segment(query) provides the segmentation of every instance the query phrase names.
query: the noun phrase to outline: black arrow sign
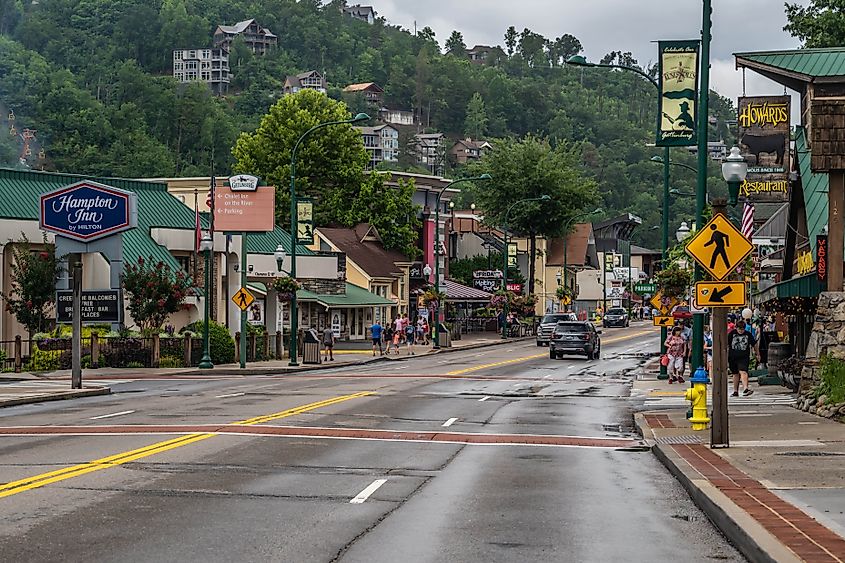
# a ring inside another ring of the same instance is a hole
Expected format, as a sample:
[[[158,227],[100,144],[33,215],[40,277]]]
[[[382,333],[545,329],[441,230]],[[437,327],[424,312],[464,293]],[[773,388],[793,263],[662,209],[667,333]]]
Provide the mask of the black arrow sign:
[[[723,303],[726,296],[733,292],[733,288],[730,286],[726,286],[726,287],[712,291],[710,299],[710,303]]]
[[[659,322],[659,323],[661,326],[665,326],[672,323],[673,322],[673,318],[668,317],[663,319],[662,318]]]

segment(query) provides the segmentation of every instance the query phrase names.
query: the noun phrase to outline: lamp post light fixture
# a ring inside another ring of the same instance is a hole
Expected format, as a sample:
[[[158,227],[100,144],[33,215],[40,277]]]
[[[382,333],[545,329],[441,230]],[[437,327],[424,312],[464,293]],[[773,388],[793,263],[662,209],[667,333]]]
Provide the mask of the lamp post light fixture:
[[[682,221],[680,225],[675,234],[678,242],[683,242],[689,235],[691,231],[690,227],[686,221]]]
[[[504,244],[503,255],[503,279],[502,284],[504,292],[507,294],[508,264],[508,234],[507,227],[510,213],[514,207],[520,204],[535,201],[550,201],[551,197],[545,193],[538,197],[519,200],[511,204],[506,211],[503,227],[503,240]],[[502,324],[502,339],[507,339],[507,318],[509,306],[508,305],[507,295],[503,306],[504,317]]]
[[[732,206],[737,206],[740,187],[747,177],[748,165],[742,156],[739,147],[735,146],[731,148],[730,153],[726,158],[722,165],[722,173],[725,180],[728,184],[729,192],[728,204]]]
[[[440,222],[439,218],[440,212],[442,195],[451,187],[459,183],[477,181],[486,181],[493,178],[490,174],[484,173],[479,176],[454,180],[442,188],[436,197],[434,254],[435,266],[434,270],[435,278],[435,290],[439,295],[440,291]],[[435,317],[433,325],[433,349],[440,349],[440,332],[439,328],[440,320],[440,302],[438,301],[435,310]]]
[[[315,125],[306,131],[299,137],[294,146],[291,155],[290,194],[290,220],[291,229],[290,255],[291,259],[290,278],[296,279],[297,208],[296,187],[296,156],[298,148],[306,138],[316,130],[335,125],[354,124],[370,120],[370,116],[365,113],[357,113],[352,119],[326,122]],[[296,293],[294,292],[291,301],[291,315],[290,319],[291,329],[289,351],[289,366],[298,366],[297,353],[298,311]]]
[[[201,238],[199,246],[199,250],[205,254],[204,283],[204,316],[203,339],[203,355],[198,366],[201,369],[212,369],[214,365],[210,357],[209,329],[210,305],[211,300],[210,289],[210,274],[211,254],[213,247],[213,238],[209,231],[204,231]]]
[[[567,253],[568,247],[567,245],[569,228],[572,222],[577,219],[590,215],[599,214],[603,213],[603,208],[595,208],[593,211],[579,214],[572,217],[567,221],[564,227],[564,244],[563,251],[564,249],[563,264],[563,285],[568,288],[568,257]],[[569,305],[565,305],[565,311],[568,310]],[[558,279],[558,285],[560,285],[560,279]]]
[[[283,263],[286,256],[285,250],[283,245],[279,244],[274,252],[274,257],[277,264],[277,268],[278,272],[283,272]]]
[[[669,193],[670,173],[670,146],[664,146],[662,157],[654,156],[651,161],[661,162],[663,170],[662,211],[662,264],[667,263],[669,247],[669,217],[670,197]],[[625,70],[639,75],[647,80],[656,90],[659,98],[661,95],[659,83],[654,78],[637,68],[621,65],[589,63],[582,55],[575,55],[566,60],[569,65],[584,67],[599,67]],[[668,334],[666,327],[661,327],[661,354],[666,354],[665,342]],[[668,380],[667,368],[661,364],[659,379]]]

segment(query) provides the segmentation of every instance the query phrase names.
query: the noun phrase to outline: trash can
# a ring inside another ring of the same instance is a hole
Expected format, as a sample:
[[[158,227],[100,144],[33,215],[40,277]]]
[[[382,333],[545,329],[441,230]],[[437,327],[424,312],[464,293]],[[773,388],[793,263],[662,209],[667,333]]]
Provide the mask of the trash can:
[[[303,364],[321,364],[321,358],[320,341],[317,333],[315,329],[310,329],[303,332]]]
[[[451,334],[448,328],[442,322],[438,326],[438,345],[441,347],[451,347]]]

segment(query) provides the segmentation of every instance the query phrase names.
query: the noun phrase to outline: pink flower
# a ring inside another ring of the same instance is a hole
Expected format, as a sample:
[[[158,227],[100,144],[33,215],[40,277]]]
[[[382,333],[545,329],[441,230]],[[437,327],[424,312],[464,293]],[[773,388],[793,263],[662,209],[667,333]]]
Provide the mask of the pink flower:
[[[163,299],[159,299],[157,303],[157,304],[159,308],[163,308],[165,305],[165,300]]]
[[[43,251],[39,253],[39,257],[43,260],[45,260],[49,259],[49,253]]]

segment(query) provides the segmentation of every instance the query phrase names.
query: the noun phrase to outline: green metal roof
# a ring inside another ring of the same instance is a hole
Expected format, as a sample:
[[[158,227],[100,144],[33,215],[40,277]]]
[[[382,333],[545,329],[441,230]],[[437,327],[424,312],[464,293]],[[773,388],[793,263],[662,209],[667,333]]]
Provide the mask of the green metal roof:
[[[803,190],[808,233],[811,250],[815,255],[816,236],[822,233],[828,222],[828,200],[829,178],[828,173],[814,173],[811,168],[811,151],[807,145],[806,132],[803,126],[796,126],[795,131],[795,139],[801,183]]]
[[[736,59],[742,59],[762,65],[802,75],[808,78],[845,76],[845,48],[818,48],[816,49],[804,49],[777,51],[734,53]]]
[[[297,291],[297,300],[317,302],[328,308],[362,307],[375,306],[391,306],[397,304],[391,301],[352,284],[346,283],[346,295],[329,295],[319,294],[305,290],[301,290]]]
[[[287,253],[290,249],[291,239],[291,235],[276,225],[274,230],[269,232],[253,233],[249,233],[247,240],[247,250],[248,254],[273,254],[280,243]],[[301,245],[297,245],[297,256],[315,254],[311,250]]]
[[[755,305],[766,303],[771,301],[796,297],[803,298],[813,298],[818,296],[823,290],[822,284],[818,281],[817,275],[814,271],[813,273],[783,281],[771,286],[764,290],[754,295],[752,300]]]

